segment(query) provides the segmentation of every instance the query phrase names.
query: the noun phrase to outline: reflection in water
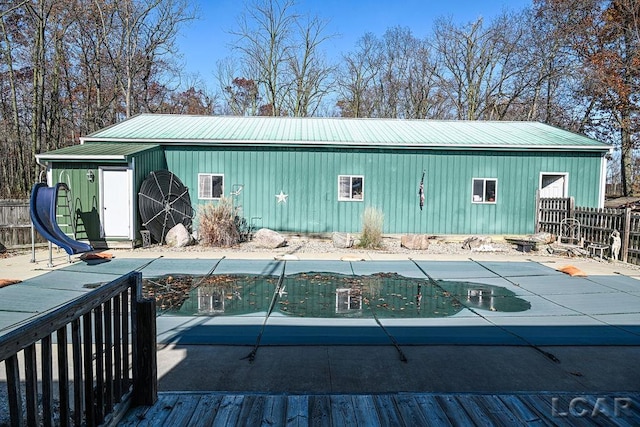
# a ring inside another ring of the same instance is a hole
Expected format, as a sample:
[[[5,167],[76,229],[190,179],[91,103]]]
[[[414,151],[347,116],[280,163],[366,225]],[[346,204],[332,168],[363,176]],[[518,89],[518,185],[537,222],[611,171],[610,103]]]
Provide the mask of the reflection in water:
[[[454,315],[466,307],[483,310],[506,312],[524,311],[530,309],[530,302],[517,297],[512,291],[502,287],[470,282],[444,281],[431,282],[425,279],[407,278],[394,273],[382,273],[358,277],[327,273],[302,273],[285,277],[281,287],[277,289],[278,279],[273,276],[249,275],[215,275],[203,280],[189,276],[182,278],[185,299],[175,304],[164,303],[158,304],[159,310],[181,315],[233,316],[267,312],[276,292],[274,312],[290,316],[318,318],[370,318],[374,316],[381,318],[420,318],[443,317]],[[172,277],[173,282],[169,284],[163,283],[163,277],[152,282],[159,285],[154,294],[161,299],[158,289],[171,289],[179,281]],[[195,289],[190,289],[189,283],[200,283]]]

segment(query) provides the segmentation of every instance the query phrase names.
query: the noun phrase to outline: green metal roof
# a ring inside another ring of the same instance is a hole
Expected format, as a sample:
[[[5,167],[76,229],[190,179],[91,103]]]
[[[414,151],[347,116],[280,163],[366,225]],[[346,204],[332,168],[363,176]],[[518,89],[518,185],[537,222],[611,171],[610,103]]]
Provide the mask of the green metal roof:
[[[281,145],[308,146],[348,146],[410,148],[431,147],[495,149],[551,149],[608,150],[610,146],[596,140],[571,132],[537,122],[462,121],[380,119],[314,118],[201,116],[143,114],[99,131],[80,139],[84,141],[122,142],[140,142],[162,144]]]
[[[37,162],[44,162],[52,160],[65,161],[92,161],[96,160],[107,161],[127,161],[131,155],[159,147],[157,144],[133,144],[111,143],[87,143],[63,148],[36,155]]]

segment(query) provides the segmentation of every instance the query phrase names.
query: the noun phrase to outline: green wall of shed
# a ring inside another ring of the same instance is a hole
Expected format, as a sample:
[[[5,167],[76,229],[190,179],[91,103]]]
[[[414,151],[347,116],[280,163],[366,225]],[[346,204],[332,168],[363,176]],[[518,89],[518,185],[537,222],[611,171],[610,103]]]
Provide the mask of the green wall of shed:
[[[118,167],[125,168],[133,166],[133,186],[132,193],[133,197],[132,206],[135,211],[134,238],[140,238],[139,231],[141,227],[137,206],[137,194],[144,179],[153,171],[167,168],[162,148],[158,148],[137,153],[129,159],[120,161],[80,162],[51,162],[50,167],[52,186],[62,181],[69,186],[71,191],[73,210],[76,214],[76,239],[89,241],[93,244],[99,246],[105,240],[101,237],[100,208],[100,180],[99,167]],[[90,182],[87,178],[87,170],[92,170],[94,174],[94,181]]]
[[[99,177],[98,170],[95,164],[87,162],[88,163],[56,163],[51,169],[52,186],[58,183],[65,183],[69,187],[72,205],[72,210],[75,214],[76,228],[76,239],[81,240],[87,240],[94,243],[100,240],[99,195]],[[87,178],[87,170],[92,170],[94,174],[94,181],[90,182]],[[63,228],[63,232],[72,232],[67,228]],[[63,210],[59,203],[58,212]]]
[[[192,202],[196,207],[211,202],[198,199],[198,173],[224,174],[224,193],[227,197],[234,184],[242,184],[245,188],[235,200],[247,221],[260,216],[257,225],[283,231],[311,233],[358,232],[362,227],[362,214],[366,206],[376,207],[385,214],[384,233],[475,234],[523,234],[533,232],[535,219],[535,195],[539,185],[540,172],[569,174],[569,195],[575,197],[576,205],[597,207],[599,201],[601,153],[421,150],[354,150],[322,148],[281,148],[273,147],[247,148],[166,146],[165,151],[167,168],[178,176],[189,189]],[[364,201],[338,201],[338,175],[364,175]],[[472,178],[494,178],[498,180],[497,204],[472,204]],[[418,185],[424,169],[425,173],[425,207],[419,210]],[[281,191],[289,196],[286,203],[277,203],[276,195]]]

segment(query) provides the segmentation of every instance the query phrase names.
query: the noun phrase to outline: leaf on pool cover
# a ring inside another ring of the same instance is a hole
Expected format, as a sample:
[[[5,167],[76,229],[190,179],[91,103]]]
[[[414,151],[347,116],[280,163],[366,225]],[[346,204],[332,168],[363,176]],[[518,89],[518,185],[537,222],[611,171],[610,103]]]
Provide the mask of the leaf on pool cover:
[[[85,253],[80,256],[81,261],[82,260],[108,260],[114,258],[114,256],[110,253],[102,252],[104,253]]]
[[[21,280],[7,279],[0,279],[0,288],[11,285],[16,284],[21,282]]]
[[[567,265],[557,269],[557,272],[558,271],[562,272],[571,276],[586,277],[587,277],[587,274],[583,271],[576,267],[571,265]]]

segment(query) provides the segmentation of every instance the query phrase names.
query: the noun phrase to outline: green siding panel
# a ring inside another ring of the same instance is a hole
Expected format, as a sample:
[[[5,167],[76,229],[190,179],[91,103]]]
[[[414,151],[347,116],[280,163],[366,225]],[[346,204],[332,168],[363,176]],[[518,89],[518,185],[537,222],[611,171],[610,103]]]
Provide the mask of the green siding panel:
[[[133,159],[134,177],[134,186],[132,206],[136,213],[135,218],[136,218],[134,235],[137,239],[141,239],[141,236],[139,232],[142,228],[142,222],[138,213],[138,193],[143,182],[152,171],[163,170],[167,168],[163,149],[159,147],[156,149],[142,152],[135,155]]]
[[[327,148],[253,148],[165,147],[167,167],[177,175],[189,189],[194,206],[210,203],[197,198],[197,173],[224,174],[224,192],[227,197],[234,183],[245,187],[235,201],[242,209],[242,215],[248,220],[259,217],[258,225],[283,231],[314,233],[327,233],[335,231],[357,232],[361,230],[363,209],[368,205],[381,209],[385,216],[384,233],[483,234],[521,234],[534,232],[535,194],[539,184],[540,172],[565,172],[569,174],[569,195],[574,196],[579,206],[597,206],[601,161],[599,153],[553,153],[468,151],[368,150],[355,151]],[[338,175],[364,175],[364,201],[338,201]],[[472,204],[472,178],[494,178],[498,180],[497,204]],[[419,210],[418,187],[423,169],[425,173],[425,208]],[[277,203],[276,195],[281,191],[288,195],[287,203]]]
[[[136,213],[137,222],[135,226],[138,238],[141,226],[137,209],[137,194],[143,181],[151,171],[167,168],[162,147],[151,148],[133,155],[131,163],[122,162],[118,163],[86,162],[82,163],[74,162],[51,162],[52,185],[63,182],[69,185],[72,197],[73,209],[76,215],[76,238],[89,241],[94,244],[104,241],[100,235],[101,230],[100,213],[100,177],[99,170],[100,166],[117,167],[125,167],[132,166],[134,170],[133,195],[133,207]],[[89,182],[86,175],[88,170],[92,170],[95,178],[93,182]],[[72,230],[62,230],[66,232]]]
[[[535,196],[541,173],[568,173],[568,192],[580,206],[598,206],[601,157],[598,153],[415,150],[381,150],[373,149],[354,151],[336,148],[206,147],[173,146],[146,151],[135,155],[130,165],[134,168],[134,207],[141,183],[152,170],[168,169],[177,175],[190,190],[190,196],[195,208],[210,201],[198,200],[197,173],[224,174],[224,195],[229,196],[234,185],[244,185],[243,190],[234,200],[247,220],[261,226],[283,231],[308,233],[359,232],[362,226],[362,214],[366,206],[378,207],[385,214],[384,233],[473,234],[523,234],[534,232]],[[53,162],[52,168],[53,183],[64,182],[70,184],[79,225],[78,238],[94,241],[100,240],[98,163]],[[338,201],[338,175],[364,175],[364,201]],[[472,204],[472,178],[493,178],[498,180],[497,204]],[[418,186],[423,170],[425,174],[425,207],[419,210]],[[277,203],[276,195],[282,191],[289,196],[286,203]],[[87,169],[94,170],[95,180],[91,184],[86,178]]]
[[[63,182],[69,186],[72,205],[72,210],[75,214],[76,228],[76,238],[79,240],[87,240],[94,243],[100,239],[99,196],[99,174],[96,165],[91,163],[57,163],[51,169],[52,185]],[[89,182],[87,178],[87,170],[92,170],[95,178],[93,182]],[[65,233],[73,230],[61,227]],[[58,209],[60,213],[63,208],[59,206]]]

